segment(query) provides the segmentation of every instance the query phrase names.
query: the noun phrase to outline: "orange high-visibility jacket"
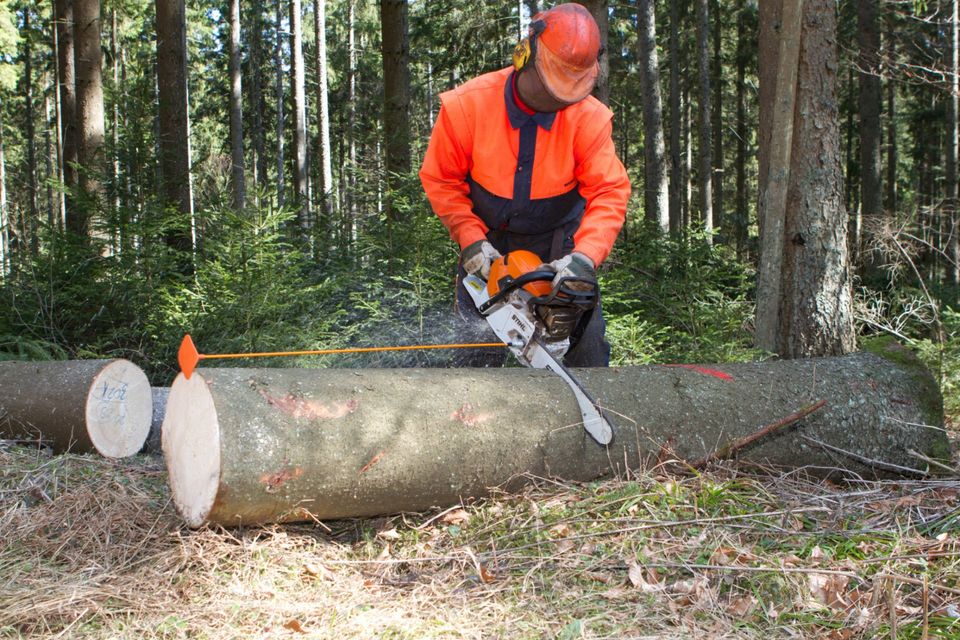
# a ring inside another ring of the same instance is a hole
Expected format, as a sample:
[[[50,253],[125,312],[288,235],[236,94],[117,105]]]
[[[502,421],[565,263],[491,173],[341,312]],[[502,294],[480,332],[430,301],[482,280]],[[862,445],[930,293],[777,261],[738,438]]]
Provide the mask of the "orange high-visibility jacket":
[[[555,234],[563,245],[563,253],[575,250],[588,256],[598,265],[608,256],[624,221],[631,186],[625,168],[616,155],[612,138],[612,112],[592,96],[555,113],[525,113],[514,100],[512,67],[483,75],[440,95],[441,106],[419,175],[433,209],[461,248],[489,236],[504,251],[504,237],[510,245],[505,250],[520,248],[524,239]]]

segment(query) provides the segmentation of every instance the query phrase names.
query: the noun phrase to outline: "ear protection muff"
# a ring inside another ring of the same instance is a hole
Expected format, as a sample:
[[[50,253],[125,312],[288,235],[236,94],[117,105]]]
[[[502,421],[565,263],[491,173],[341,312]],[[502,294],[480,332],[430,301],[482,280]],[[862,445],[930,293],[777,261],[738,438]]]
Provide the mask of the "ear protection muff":
[[[529,61],[535,58],[536,50],[536,38],[543,32],[546,27],[546,23],[542,20],[535,20],[530,24],[528,37],[521,40],[515,47],[512,58],[515,70],[519,71],[524,68]]]

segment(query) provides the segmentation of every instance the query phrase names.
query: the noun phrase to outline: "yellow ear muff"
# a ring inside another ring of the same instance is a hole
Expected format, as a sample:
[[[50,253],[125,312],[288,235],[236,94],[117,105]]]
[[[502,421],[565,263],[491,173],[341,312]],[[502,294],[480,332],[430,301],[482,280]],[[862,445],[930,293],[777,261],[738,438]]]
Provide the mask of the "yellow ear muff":
[[[529,38],[523,38],[515,47],[512,58],[514,67],[516,71],[520,71],[528,62],[531,56],[531,47]]]

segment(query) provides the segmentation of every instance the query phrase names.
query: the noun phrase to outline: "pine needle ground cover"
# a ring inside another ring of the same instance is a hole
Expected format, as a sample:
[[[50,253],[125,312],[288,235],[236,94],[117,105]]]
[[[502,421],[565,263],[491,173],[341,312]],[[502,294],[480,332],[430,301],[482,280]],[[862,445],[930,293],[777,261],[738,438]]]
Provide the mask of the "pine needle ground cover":
[[[53,457],[31,448],[0,442],[0,637],[141,638],[774,638],[960,638],[960,479],[832,483],[794,472],[724,467],[696,475],[658,468],[604,483],[568,484],[542,479],[520,494],[503,494],[446,510],[376,519],[237,529],[186,530],[171,506],[161,460],[147,456],[119,461],[72,455]]]

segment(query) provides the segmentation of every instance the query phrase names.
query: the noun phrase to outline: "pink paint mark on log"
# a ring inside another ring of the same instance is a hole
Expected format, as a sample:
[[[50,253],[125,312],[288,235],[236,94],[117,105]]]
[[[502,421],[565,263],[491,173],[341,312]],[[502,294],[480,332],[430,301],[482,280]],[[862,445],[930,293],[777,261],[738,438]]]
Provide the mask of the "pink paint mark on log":
[[[289,394],[284,397],[274,397],[262,388],[257,391],[270,405],[295,418],[320,419],[338,419],[354,412],[358,407],[359,403],[355,398],[346,402],[334,403],[328,405],[321,402],[309,400]]]
[[[475,412],[472,404],[465,402],[462,406],[450,414],[450,419],[457,421],[468,427],[475,427],[489,420],[492,416],[489,414],[479,414]]]
[[[715,369],[689,364],[668,364],[663,366],[669,367],[689,369],[700,373],[728,381],[732,381],[735,379],[729,374]]]
[[[289,481],[300,477],[303,473],[302,467],[295,467],[291,469],[284,469],[275,473],[269,474],[263,474],[260,478],[260,482],[265,485],[265,490],[269,493],[275,493],[285,484]]]
[[[368,471],[374,466],[382,459],[384,453],[382,451],[378,453],[358,471],[360,475]]]

